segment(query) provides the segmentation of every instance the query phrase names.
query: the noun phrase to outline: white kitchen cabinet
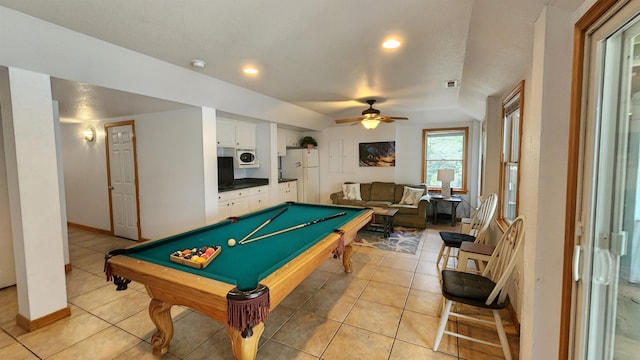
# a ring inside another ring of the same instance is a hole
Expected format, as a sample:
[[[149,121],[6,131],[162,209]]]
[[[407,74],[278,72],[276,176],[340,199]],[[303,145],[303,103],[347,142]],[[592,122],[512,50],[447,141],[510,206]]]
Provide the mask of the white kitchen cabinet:
[[[238,216],[267,207],[269,198],[267,185],[229,191],[219,193],[218,200],[218,219],[221,220],[233,216]]]
[[[242,149],[256,149],[256,124],[223,119],[218,119],[216,128],[217,136],[217,147],[228,147]]]
[[[256,149],[256,125],[251,123],[236,122],[235,127],[235,147],[241,149]]]
[[[283,182],[278,184],[279,192],[279,203],[290,201],[297,202],[297,181],[289,181],[287,182]]]
[[[219,214],[219,221],[229,217],[233,217],[242,215],[248,213],[250,207],[250,203],[248,198],[238,198],[225,201],[219,201],[218,206]]]
[[[302,136],[300,133],[291,131],[287,131],[286,134],[286,147],[290,147],[299,148],[300,146],[300,140]]]
[[[257,187],[250,188],[249,198],[250,204],[250,211],[254,211],[262,209],[267,207],[268,205],[269,194],[268,193],[268,186],[261,186]]]
[[[248,189],[242,189],[240,190],[236,190],[219,193],[218,200],[219,219],[221,220],[228,217],[241,215],[250,211],[249,193]]]
[[[278,129],[277,132],[277,155],[280,156],[286,156],[286,137],[287,131],[283,129]]]
[[[217,147],[235,147],[235,125],[233,122],[221,120],[218,120],[216,129],[217,137]]]

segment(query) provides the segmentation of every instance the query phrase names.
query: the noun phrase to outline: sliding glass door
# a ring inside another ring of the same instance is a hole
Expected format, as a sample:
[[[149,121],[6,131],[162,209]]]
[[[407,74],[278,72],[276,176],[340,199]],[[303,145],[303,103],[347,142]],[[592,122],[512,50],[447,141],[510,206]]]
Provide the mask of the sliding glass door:
[[[640,358],[640,348],[640,29],[639,0],[634,0],[622,8],[606,22],[599,24],[589,35],[587,44],[590,48],[588,63],[588,89],[581,152],[581,197],[578,202],[576,257],[574,261],[574,276],[576,283],[574,302],[574,341],[573,359],[625,359]]]

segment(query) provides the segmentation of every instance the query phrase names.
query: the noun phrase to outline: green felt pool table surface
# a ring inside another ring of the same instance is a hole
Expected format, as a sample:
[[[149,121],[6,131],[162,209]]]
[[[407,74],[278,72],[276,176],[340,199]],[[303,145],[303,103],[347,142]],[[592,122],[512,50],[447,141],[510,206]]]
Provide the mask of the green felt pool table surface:
[[[260,337],[264,329],[264,321],[270,312],[308,276],[338,249],[343,250],[342,263],[347,273],[352,271],[351,257],[352,249],[351,243],[359,230],[371,221],[374,212],[370,209],[343,206],[294,203],[286,203],[176,235],[123,249],[111,251],[106,257],[105,270],[108,279],[112,278],[120,290],[126,289],[129,280],[142,283],[150,296],[149,315],[157,330],[151,338],[154,355],[159,356],[168,352],[173,333],[171,310],[172,305],[182,305],[201,312],[226,325],[234,357],[238,359],[255,359]],[[221,246],[221,252],[205,269],[198,269],[170,261],[170,257],[175,251],[213,245]],[[250,243],[227,246],[228,238],[240,240],[285,208],[288,209],[248,239],[251,239],[302,224],[330,217],[330,219]],[[331,217],[343,211],[344,215]]]
[[[237,221],[228,219],[215,224],[127,249],[127,256],[235,285],[241,290],[254,289],[261,280],[318,242],[332,232],[363,213],[367,209],[326,205],[295,203],[286,203],[237,217]],[[196,248],[214,245],[222,247],[221,253],[203,270],[170,261],[170,254],[178,250]],[[284,208],[288,209],[266,226],[254,234],[250,239],[343,212],[346,214],[331,219],[246,244],[238,244],[231,248],[226,242],[233,237],[237,242]]]

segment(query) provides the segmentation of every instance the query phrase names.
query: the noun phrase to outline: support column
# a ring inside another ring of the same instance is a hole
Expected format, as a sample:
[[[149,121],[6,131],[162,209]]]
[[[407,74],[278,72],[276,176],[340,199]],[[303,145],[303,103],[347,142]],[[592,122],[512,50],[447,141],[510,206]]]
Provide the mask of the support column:
[[[522,360],[557,358],[559,351],[562,281],[563,247],[567,179],[569,116],[571,85],[572,38],[573,30],[570,12],[561,8],[546,4],[535,24],[531,79],[526,87],[522,130],[520,179],[518,204],[520,213],[527,217],[527,225],[524,245],[522,269],[514,271],[515,278],[522,271],[522,292],[519,300],[521,317],[520,356]]]
[[[49,76],[15,68],[10,68],[0,75],[0,98],[2,109],[2,120],[9,200],[11,218],[18,300],[17,324],[30,331],[44,326],[70,314],[67,303],[64,267],[62,220],[52,98]]]
[[[217,152],[216,129],[216,110],[208,107],[201,107],[202,120],[202,142],[204,178],[204,185],[205,211],[204,216],[206,225],[214,223],[218,217],[218,207]]]

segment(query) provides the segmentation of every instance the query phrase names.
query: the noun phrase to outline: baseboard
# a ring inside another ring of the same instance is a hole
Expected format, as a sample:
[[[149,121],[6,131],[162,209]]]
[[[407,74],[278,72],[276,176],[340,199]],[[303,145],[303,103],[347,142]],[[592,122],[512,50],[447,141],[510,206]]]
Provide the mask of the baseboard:
[[[36,330],[51,324],[57,321],[70,316],[70,308],[68,306],[59,310],[34,320],[30,320],[19,314],[16,317],[16,321],[17,325],[29,332]]]
[[[88,231],[102,234],[107,235],[113,235],[113,234],[110,230],[106,230],[83,225],[70,222],[67,222],[67,226],[77,228],[79,229]]]
[[[512,303],[508,303],[507,309],[510,315],[516,331],[518,337],[520,337],[520,325],[518,317],[516,312],[512,305]]]

